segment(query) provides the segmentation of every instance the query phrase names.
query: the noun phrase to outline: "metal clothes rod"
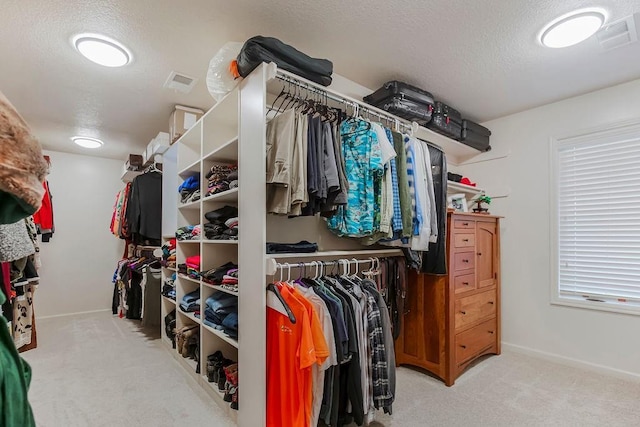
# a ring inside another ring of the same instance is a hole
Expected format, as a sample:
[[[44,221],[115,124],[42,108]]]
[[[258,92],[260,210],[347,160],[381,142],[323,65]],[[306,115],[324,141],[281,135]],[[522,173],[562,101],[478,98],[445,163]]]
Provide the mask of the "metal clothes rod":
[[[416,126],[388,113],[378,110],[356,101],[330,93],[324,90],[310,84],[289,76],[278,73],[275,77],[284,82],[295,85],[303,89],[317,94],[323,97],[353,108],[355,110],[364,112],[369,115],[377,116],[381,119],[384,119],[395,124],[397,128],[403,127],[413,132]]]
[[[397,131],[402,127],[409,131],[411,135],[416,135],[419,125],[415,122],[410,122],[376,108],[360,102],[351,98],[344,97],[327,91],[321,88],[316,86],[310,82],[303,81],[287,74],[284,74],[280,69],[275,77],[284,82],[292,84],[310,92],[320,95],[325,98],[351,107],[356,111],[363,111],[369,115],[373,115],[390,122],[394,123]],[[445,152],[441,147],[429,141],[419,139],[434,148],[440,151]]]

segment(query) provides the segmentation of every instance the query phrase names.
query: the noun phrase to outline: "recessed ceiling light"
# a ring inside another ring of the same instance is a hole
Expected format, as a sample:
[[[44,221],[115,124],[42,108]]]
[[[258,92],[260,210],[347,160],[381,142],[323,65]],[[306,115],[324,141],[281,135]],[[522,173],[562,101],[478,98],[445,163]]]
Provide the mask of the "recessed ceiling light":
[[[99,148],[103,146],[104,145],[103,141],[94,138],[77,136],[71,138],[73,142],[82,147],[87,148]]]
[[[600,9],[582,9],[562,16],[554,20],[543,29],[540,36],[540,40],[543,45],[552,48],[559,48],[568,47],[579,43],[587,39],[597,32],[602,26],[606,19],[605,11]]]
[[[75,48],[84,56],[88,59],[98,64],[109,67],[120,67],[129,63],[132,57],[131,52],[123,45],[117,41],[101,35],[95,34],[80,34],[73,37],[72,41]]]

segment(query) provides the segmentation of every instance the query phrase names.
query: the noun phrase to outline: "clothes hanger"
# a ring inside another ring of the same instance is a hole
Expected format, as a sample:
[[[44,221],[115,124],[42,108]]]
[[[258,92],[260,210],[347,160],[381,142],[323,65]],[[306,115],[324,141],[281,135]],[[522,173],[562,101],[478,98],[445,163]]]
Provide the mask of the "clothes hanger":
[[[291,309],[286,302],[280,291],[275,284],[271,283],[267,285],[267,305],[272,308],[281,313],[288,316],[289,320],[294,324],[296,323],[296,319]],[[275,295],[275,299],[268,297],[271,295]]]

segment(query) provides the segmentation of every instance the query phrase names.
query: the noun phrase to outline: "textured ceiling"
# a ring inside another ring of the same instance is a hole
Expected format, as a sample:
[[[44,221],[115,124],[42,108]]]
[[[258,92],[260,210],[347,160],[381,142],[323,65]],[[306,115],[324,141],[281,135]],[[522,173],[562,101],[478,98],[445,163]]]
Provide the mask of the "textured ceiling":
[[[209,60],[226,41],[243,41],[256,34],[275,36],[312,56],[332,59],[336,72],[373,89],[387,80],[397,79],[418,85],[461,110],[467,117],[483,121],[640,77],[640,43],[602,53],[594,38],[574,47],[558,50],[541,48],[535,39],[538,32],[551,19],[579,7],[600,6],[610,12],[609,22],[640,11],[640,0],[537,0],[395,0],[312,1],[202,0],[177,1],[163,0],[26,0],[18,1],[0,0],[2,11],[0,18],[0,87],[27,119],[46,148],[123,159],[128,152],[139,152],[157,132],[168,129],[168,116],[175,103],[207,108],[213,105],[204,81]],[[121,69],[109,69],[93,64],[76,53],[68,40],[79,32],[97,32],[113,37],[128,46],[134,52],[134,62]],[[201,79],[189,96],[161,88],[166,78],[174,70]],[[74,147],[69,138],[77,133],[102,138],[106,145],[96,152]]]

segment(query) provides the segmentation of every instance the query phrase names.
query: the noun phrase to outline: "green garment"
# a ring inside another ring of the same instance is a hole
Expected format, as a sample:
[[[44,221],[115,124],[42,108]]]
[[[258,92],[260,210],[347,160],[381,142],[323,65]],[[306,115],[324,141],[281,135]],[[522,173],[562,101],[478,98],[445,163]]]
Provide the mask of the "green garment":
[[[0,190],[0,224],[12,224],[28,216],[32,215],[37,211],[34,207],[28,204],[23,200],[9,193]]]
[[[403,140],[403,136],[397,132],[392,132],[394,147],[397,154],[396,160],[396,164],[398,180],[398,184],[402,221],[402,237],[412,237],[412,200],[408,180],[406,151]]]
[[[29,366],[19,355],[3,319],[0,323],[0,427],[29,427],[36,426],[31,408],[28,402],[28,389],[31,378],[31,370]],[[0,306],[4,303],[6,298],[0,290]]]

